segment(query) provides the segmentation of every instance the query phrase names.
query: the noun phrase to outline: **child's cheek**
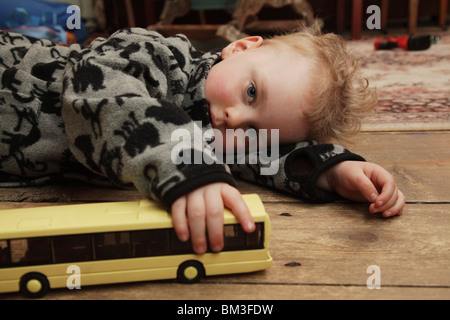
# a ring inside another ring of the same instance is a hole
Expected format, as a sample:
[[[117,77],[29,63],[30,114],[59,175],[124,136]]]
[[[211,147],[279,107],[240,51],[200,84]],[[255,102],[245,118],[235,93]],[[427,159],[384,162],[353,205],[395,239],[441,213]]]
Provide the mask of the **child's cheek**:
[[[221,80],[223,81],[218,82],[216,88],[216,98],[222,103],[226,105],[228,104],[228,102],[232,97],[231,92],[233,91],[231,90],[232,80],[228,77],[223,79]]]
[[[225,70],[215,70],[213,69],[210,73],[208,77],[206,82],[206,86],[205,90],[206,98],[210,103],[219,104],[225,103],[231,98],[231,94],[232,90],[231,89],[233,81],[227,72],[222,72]]]

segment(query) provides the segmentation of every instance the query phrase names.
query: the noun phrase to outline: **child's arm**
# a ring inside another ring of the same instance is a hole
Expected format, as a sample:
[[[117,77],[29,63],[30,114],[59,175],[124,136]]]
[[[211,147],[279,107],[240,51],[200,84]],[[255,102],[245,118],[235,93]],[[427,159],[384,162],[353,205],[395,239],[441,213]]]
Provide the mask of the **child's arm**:
[[[221,251],[224,245],[223,236],[223,215],[224,207],[229,208],[234,214],[246,232],[254,232],[255,226],[249,211],[239,191],[235,188],[225,183],[213,183],[199,188],[177,199],[171,207],[171,211],[174,228],[180,240],[187,241],[190,237],[195,252],[201,254],[207,251],[207,242],[211,249],[216,252]],[[206,232],[208,234],[208,243],[206,238]]]
[[[279,166],[279,170],[275,175],[265,176],[260,173],[262,165],[259,163],[255,164],[235,165],[230,166],[232,171],[237,177],[292,194],[306,200],[318,202],[329,202],[339,200],[343,197],[351,200],[372,202],[369,210],[373,213],[380,212],[386,217],[401,214],[405,201],[405,195],[396,187],[393,177],[385,170],[379,166],[371,163],[366,163],[364,159],[358,155],[352,153],[340,146],[331,144],[321,144],[311,141],[281,148],[279,158],[275,160]]]
[[[71,153],[77,161],[118,186],[128,187],[132,185],[146,197],[159,200],[169,207],[178,198],[201,186],[220,181],[235,186],[235,182],[226,165],[218,163],[213,154],[203,153],[207,146],[206,141],[196,139],[198,127],[191,116],[208,107],[199,88],[207,74],[202,71],[190,77],[190,71],[205,70],[219,58],[217,53],[198,54],[184,37],[164,38],[159,34],[142,29],[124,29],[117,32],[108,39],[98,39],[85,49],[73,46],[64,76],[64,89],[62,95],[62,115],[66,135]]]
[[[390,173],[381,167],[373,163],[353,161],[344,161],[328,169],[321,174],[317,183],[317,187],[330,192],[335,192],[347,199],[362,202],[372,202],[368,210],[372,213],[381,213],[385,218],[401,214],[405,204],[405,196],[398,188],[395,183],[394,179]]]
[[[245,164],[235,164],[229,165],[235,177],[252,182],[293,195],[308,201],[319,202],[329,202],[343,199],[341,196],[334,192],[328,192],[322,188],[317,188],[317,182],[320,175],[328,169],[344,161],[366,161],[362,157],[347,150],[342,146],[331,144],[320,144],[314,141],[307,141],[289,145],[282,145],[275,157],[271,151],[271,162],[267,163],[267,151],[263,152],[262,158],[259,152],[246,155]],[[263,168],[275,168],[277,172],[272,172],[268,175],[263,173]],[[252,163],[251,158],[258,159],[257,163]]]

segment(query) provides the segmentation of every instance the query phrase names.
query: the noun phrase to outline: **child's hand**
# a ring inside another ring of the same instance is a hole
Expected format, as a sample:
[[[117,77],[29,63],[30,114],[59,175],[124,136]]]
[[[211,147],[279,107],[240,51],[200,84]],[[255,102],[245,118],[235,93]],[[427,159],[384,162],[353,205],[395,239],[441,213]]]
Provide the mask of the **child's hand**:
[[[212,250],[216,252],[221,251],[224,245],[223,233],[224,207],[229,208],[237,218],[245,231],[250,233],[254,231],[255,226],[249,211],[239,191],[228,184],[224,183],[214,183],[201,187],[177,199],[171,207],[171,211],[174,228],[178,237],[182,241],[187,241],[190,237],[195,252],[201,254],[206,252],[208,243],[206,239],[206,230],[208,235],[209,245]]]
[[[387,218],[396,215],[401,215],[405,204],[406,199],[402,192],[398,189],[391,174],[383,168],[373,163],[354,161],[345,161],[336,165],[324,172],[320,177],[318,182],[318,186],[329,191],[334,191],[346,198],[351,200],[364,202],[367,201],[372,202],[368,210],[372,213],[382,213],[383,217]]]

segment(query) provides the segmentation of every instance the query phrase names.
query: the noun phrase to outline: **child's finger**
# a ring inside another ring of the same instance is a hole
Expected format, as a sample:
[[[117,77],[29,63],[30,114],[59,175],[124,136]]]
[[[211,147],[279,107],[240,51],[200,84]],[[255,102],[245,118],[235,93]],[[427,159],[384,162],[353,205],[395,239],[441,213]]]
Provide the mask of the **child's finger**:
[[[216,192],[214,190],[208,189],[205,193],[206,205],[206,224],[208,232],[209,246],[213,251],[218,252],[222,250],[224,245],[223,236],[224,207],[222,198],[220,193]]]
[[[398,191],[398,195],[394,204],[394,205],[388,208],[384,211],[382,213],[383,217],[387,218],[393,216],[402,214],[406,199],[404,195],[401,191]]]
[[[380,193],[380,195],[376,200],[370,207],[370,212],[374,213],[379,212],[383,212],[394,205],[398,197],[398,190],[396,186],[394,185],[385,185]]]
[[[173,225],[178,238],[182,241],[187,241],[189,238],[189,232],[186,215],[186,196],[182,196],[175,201],[172,205],[171,209],[171,213]]]
[[[394,186],[393,191],[389,191],[390,196],[391,197],[386,200],[381,200],[377,199],[377,201],[375,203],[376,209],[377,207],[378,212],[382,212],[394,206],[397,201],[398,197],[398,188]],[[381,198],[381,197],[382,196],[378,197]]]
[[[383,173],[376,176],[376,181],[377,185],[381,187],[381,191],[375,202],[375,206],[378,208],[383,208],[393,196],[396,191],[396,187],[394,179],[387,171],[383,171]]]
[[[378,191],[372,181],[365,175],[361,174],[362,175],[358,177],[355,182],[357,185],[357,190],[370,202],[375,202],[375,201],[378,197],[379,196]]]
[[[224,205],[231,210],[238,220],[245,231],[249,233],[253,232],[255,229],[255,225],[249,210],[240,193],[238,190],[226,184],[222,190],[222,197],[224,201]]]
[[[195,252],[199,254],[205,253],[207,249],[207,245],[205,233],[205,205],[204,201],[203,192],[197,192],[195,191],[188,194],[187,205],[187,216],[191,238],[192,244]]]

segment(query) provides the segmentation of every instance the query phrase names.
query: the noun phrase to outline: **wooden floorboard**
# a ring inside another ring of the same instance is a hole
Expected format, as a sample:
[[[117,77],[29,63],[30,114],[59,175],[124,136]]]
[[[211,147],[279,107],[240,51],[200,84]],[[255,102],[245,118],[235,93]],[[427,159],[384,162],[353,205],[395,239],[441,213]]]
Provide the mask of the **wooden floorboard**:
[[[283,284],[273,283],[236,283],[217,277],[218,280],[189,285],[180,284],[168,281],[149,283],[136,283],[87,287],[77,290],[71,291],[64,289],[58,289],[51,291],[45,299],[58,300],[95,300],[99,299],[124,300],[221,300],[226,304],[226,300],[250,300],[257,304],[261,300],[299,300],[362,299],[395,300],[416,299],[433,300],[450,298],[450,288],[437,287],[382,286],[380,290],[374,289],[370,290],[364,285],[360,286],[354,285],[337,285],[322,283],[287,283]],[[23,299],[19,294],[3,295],[5,299],[14,300]]]
[[[270,216],[272,225],[272,235],[269,246],[274,264],[266,271],[249,274],[209,277],[199,284],[183,285],[170,281],[163,281],[90,287],[84,287],[76,292],[62,289],[53,291],[45,298],[53,299],[280,299],[450,299],[450,196],[449,180],[450,176],[450,132],[361,133],[349,149],[364,156],[368,160],[382,165],[395,176],[398,185],[408,198],[403,216],[387,219],[368,213],[367,205],[351,203],[312,204],[269,190],[240,181],[239,187],[243,193],[259,193]],[[0,189],[0,209],[85,202],[134,200],[142,198],[136,191],[94,187],[75,183],[30,188]],[[379,266],[381,273],[381,289],[368,289],[366,283],[369,276],[366,269],[372,265]],[[0,299],[21,299],[19,294],[0,295]]]

